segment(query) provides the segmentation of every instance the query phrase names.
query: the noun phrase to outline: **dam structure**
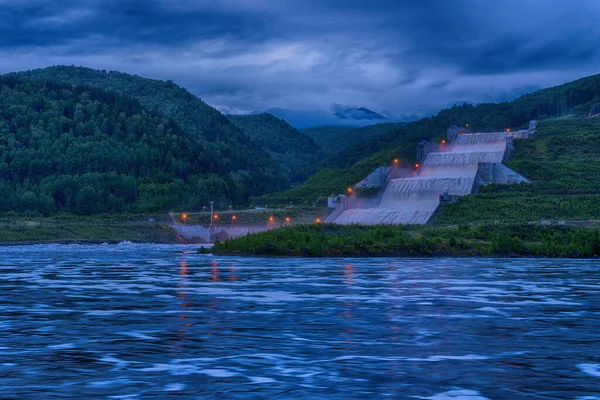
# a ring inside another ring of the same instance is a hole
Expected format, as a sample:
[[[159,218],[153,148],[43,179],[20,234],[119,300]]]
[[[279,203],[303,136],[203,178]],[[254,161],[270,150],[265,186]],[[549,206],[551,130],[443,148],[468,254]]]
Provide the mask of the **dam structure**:
[[[342,205],[340,210],[336,210],[326,221],[339,224],[377,225],[382,224],[414,225],[427,224],[432,218],[443,198],[454,198],[471,194],[482,184],[498,181],[502,183],[515,183],[527,180],[501,164],[510,153],[514,134],[510,132],[495,132],[493,133],[467,133],[455,135],[450,143],[442,146],[437,150],[424,155],[424,159],[414,176],[387,180],[383,187],[383,193],[378,204],[369,203],[369,207],[359,208],[352,208]]]

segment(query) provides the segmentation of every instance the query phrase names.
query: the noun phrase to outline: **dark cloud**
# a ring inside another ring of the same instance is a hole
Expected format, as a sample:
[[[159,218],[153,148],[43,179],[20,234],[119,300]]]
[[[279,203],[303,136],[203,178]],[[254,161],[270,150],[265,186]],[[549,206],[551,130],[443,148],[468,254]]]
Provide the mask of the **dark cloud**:
[[[34,0],[9,2],[6,6],[0,3],[0,17],[3,22],[0,26],[0,47],[15,47],[56,46],[92,40],[100,47],[118,47],[135,45],[183,47],[195,41],[208,38],[223,37],[242,42],[252,42],[266,36],[265,27],[269,24],[264,14],[254,13],[250,10],[239,10],[216,7],[187,5],[183,2],[151,0],[133,0],[63,1]]]
[[[354,104],[395,113],[409,113],[431,109],[460,100],[485,101],[521,93],[523,89],[553,85],[599,71],[600,59],[600,2],[592,0],[396,0],[181,0],[0,0],[0,72],[64,63],[119,70],[164,79],[174,79],[216,106],[244,111],[276,107],[315,109],[330,109],[332,103]]]

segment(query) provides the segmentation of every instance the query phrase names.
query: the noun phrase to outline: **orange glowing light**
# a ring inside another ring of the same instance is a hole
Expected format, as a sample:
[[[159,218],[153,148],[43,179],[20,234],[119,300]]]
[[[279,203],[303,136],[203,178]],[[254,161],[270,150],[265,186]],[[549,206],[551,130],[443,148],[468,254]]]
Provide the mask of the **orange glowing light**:
[[[232,217],[233,222],[234,221],[238,218],[234,215]]]
[[[446,140],[442,140],[442,144],[446,144]]]
[[[316,223],[319,224],[322,222],[321,218],[316,218]]]
[[[347,192],[351,194],[352,192],[353,194],[353,190],[350,186],[347,190]]]
[[[506,132],[510,132],[510,128],[506,128]]]
[[[216,214],[212,217],[216,220],[219,219],[219,215],[217,214]]]
[[[466,127],[470,126],[468,125],[470,124],[466,124]]]
[[[290,217],[286,217],[285,220],[286,223],[290,223],[291,222],[291,218]]]
[[[183,221],[187,220],[188,216],[186,213],[182,213],[184,214],[180,214],[182,215],[180,216],[182,220],[185,220]]]
[[[274,222],[274,217],[270,216],[272,217],[269,217],[269,222]]]
[[[394,162],[395,165],[398,165],[400,161],[398,158],[395,158],[393,162]]]
[[[419,168],[420,166],[419,162],[418,164],[417,162],[415,165],[415,168]]]

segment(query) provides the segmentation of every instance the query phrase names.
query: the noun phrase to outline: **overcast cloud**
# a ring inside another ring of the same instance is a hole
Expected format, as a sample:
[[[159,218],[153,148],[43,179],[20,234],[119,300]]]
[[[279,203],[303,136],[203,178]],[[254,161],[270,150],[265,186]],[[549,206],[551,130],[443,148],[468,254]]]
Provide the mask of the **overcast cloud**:
[[[276,107],[299,109],[330,109],[333,104],[355,105],[396,114],[426,112],[459,101],[476,102],[506,100],[540,87],[550,86],[600,72],[600,0],[195,0],[62,0],[0,0],[0,73],[59,64],[72,64],[133,73],[152,78],[171,79],[220,109],[245,112]]]

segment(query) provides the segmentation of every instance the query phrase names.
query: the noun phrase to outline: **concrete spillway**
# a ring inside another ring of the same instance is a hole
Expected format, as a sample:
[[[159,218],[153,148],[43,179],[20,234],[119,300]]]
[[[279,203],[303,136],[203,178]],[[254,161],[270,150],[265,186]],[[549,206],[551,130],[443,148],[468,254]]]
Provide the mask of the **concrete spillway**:
[[[333,222],[341,224],[361,224],[365,225],[388,224],[425,224],[430,220],[439,205],[439,199],[441,194],[464,196],[472,193],[478,169],[479,163],[501,163],[506,150],[508,133],[482,133],[458,135],[452,143],[443,151],[429,153],[423,162],[418,177],[395,179],[390,180],[384,192],[378,207],[363,209],[358,208],[345,210]]]

